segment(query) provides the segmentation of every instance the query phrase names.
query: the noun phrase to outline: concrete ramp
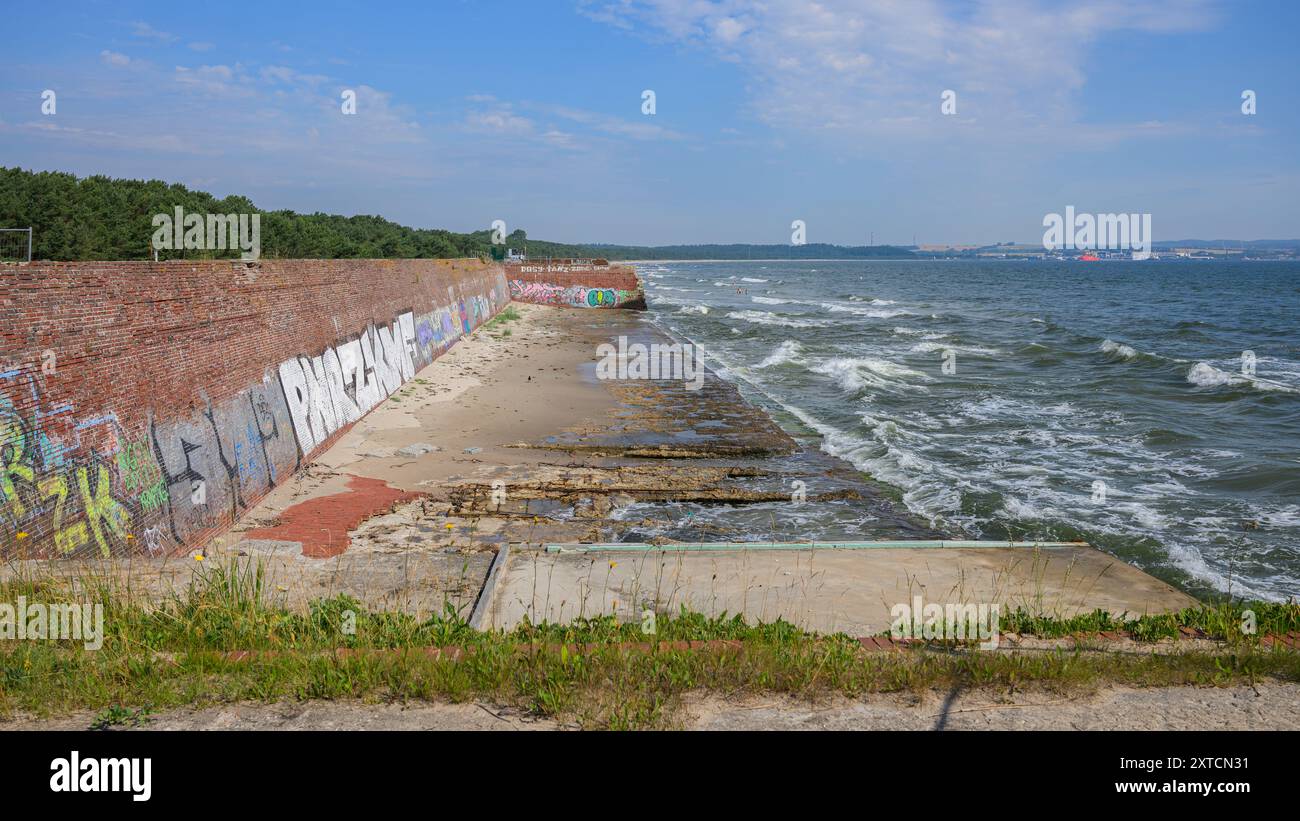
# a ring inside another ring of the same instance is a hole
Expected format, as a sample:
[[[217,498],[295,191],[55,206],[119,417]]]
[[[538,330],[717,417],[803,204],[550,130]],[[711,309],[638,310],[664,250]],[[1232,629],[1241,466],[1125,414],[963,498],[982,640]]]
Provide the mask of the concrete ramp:
[[[512,550],[483,605],[483,628],[510,628],[524,621],[562,623],[581,617],[608,615],[639,622],[645,609],[674,614],[683,606],[706,615],[741,614],[751,623],[785,620],[810,631],[872,635],[890,629],[892,607],[921,599],[926,604],[998,604],[1005,611],[1022,607],[1044,615],[1069,616],[1098,609],[1136,615],[1177,610],[1197,604],[1193,598],[1117,559],[1081,543],[1022,544],[962,542],[963,547],[857,547],[742,545],[637,546],[619,545],[555,545],[549,550]]]

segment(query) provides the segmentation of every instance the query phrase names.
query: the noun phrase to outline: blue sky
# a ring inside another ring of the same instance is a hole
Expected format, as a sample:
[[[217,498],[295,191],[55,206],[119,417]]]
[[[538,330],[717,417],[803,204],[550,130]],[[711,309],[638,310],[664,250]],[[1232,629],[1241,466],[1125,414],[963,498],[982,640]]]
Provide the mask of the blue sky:
[[[244,193],[262,208],[376,214],[413,226],[473,230],[499,219],[540,239],[620,243],[789,242],[791,220],[805,220],[808,241],[846,244],[1039,241],[1044,214],[1063,211],[1152,213],[1155,239],[1300,237],[1300,90],[1300,3],[1235,0],[929,2],[925,0],[595,0],[227,3],[128,2],[28,3],[6,9],[7,46],[0,58],[0,165],[166,180],[222,194]],[[1257,92],[1257,114],[1240,112],[1244,89]],[[45,88],[58,94],[55,115],[40,112]],[[357,93],[356,115],[340,111],[345,88]],[[941,93],[956,92],[956,114],[941,114]],[[654,115],[641,113],[646,88],[657,95]]]

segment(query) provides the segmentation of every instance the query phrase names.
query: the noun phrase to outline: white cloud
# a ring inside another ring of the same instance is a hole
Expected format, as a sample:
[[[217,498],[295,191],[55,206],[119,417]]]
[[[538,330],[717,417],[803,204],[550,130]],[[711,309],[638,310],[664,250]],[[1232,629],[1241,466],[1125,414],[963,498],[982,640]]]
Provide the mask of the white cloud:
[[[239,65],[233,67],[225,65],[203,65],[196,68],[177,66],[173,75],[175,82],[184,89],[218,97],[248,97],[254,94],[247,76]]]
[[[188,44],[188,48],[194,51],[201,52],[205,52],[214,48],[214,43],[199,41],[197,42],[192,42]]]
[[[142,21],[136,21],[132,23],[133,36],[143,39],[149,39],[164,43],[169,43],[174,42],[179,39],[176,35],[153,28],[149,23]]]
[[[316,74],[305,74],[288,67],[279,65],[271,65],[263,68],[260,73],[261,79],[285,84],[296,85],[316,86],[328,81],[328,77]]]
[[[522,136],[534,133],[535,125],[532,120],[514,113],[508,105],[502,104],[488,110],[477,110],[469,112],[464,122],[471,130],[482,131],[507,136]]]
[[[564,107],[545,107],[541,110],[586,126],[590,129],[610,135],[641,140],[684,140],[684,135],[651,122],[630,120],[583,110]]]
[[[973,5],[935,0],[671,0],[588,0],[581,9],[592,18],[698,46],[744,67],[754,80],[751,105],[759,118],[776,127],[846,134],[915,136],[951,134],[956,121],[939,116],[939,94],[945,89],[955,89],[966,134],[1002,137],[1076,122],[1074,95],[1085,82],[1087,52],[1103,35],[1126,30],[1160,33],[1200,30],[1215,22],[1210,0],[1153,0],[1140,4],[1119,0],[1081,0],[1067,4],[1044,0],[977,0]]]
[[[107,50],[103,50],[100,54],[101,60],[106,64],[114,66],[124,66],[129,65],[131,61],[129,57],[120,53]]]

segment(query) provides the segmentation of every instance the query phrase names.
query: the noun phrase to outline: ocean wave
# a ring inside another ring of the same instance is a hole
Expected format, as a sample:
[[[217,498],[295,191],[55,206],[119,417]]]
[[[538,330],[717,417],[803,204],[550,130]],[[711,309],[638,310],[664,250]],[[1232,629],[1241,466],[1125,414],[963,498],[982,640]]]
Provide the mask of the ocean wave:
[[[766,283],[769,281],[766,279],[746,277],[742,277],[741,281],[749,283]]]
[[[754,296],[750,299],[756,303],[770,305],[790,304],[794,302],[793,300],[760,296]]]
[[[911,351],[917,353],[930,353],[938,351],[946,351],[950,350],[957,353],[964,353],[976,355],[991,356],[998,356],[1001,352],[995,349],[972,346],[966,346],[934,341],[922,341],[912,347]]]
[[[827,323],[821,320],[805,319],[783,316],[769,312],[749,310],[728,312],[727,318],[740,320],[761,325],[779,326],[799,328],[824,327]]]
[[[704,315],[709,313],[709,307],[706,305],[685,305],[678,309],[678,313],[691,314],[697,314]]]
[[[1203,388],[1225,387],[1247,387],[1262,391],[1273,391],[1289,393],[1300,393],[1300,388],[1252,376],[1224,371],[1204,361],[1197,363],[1190,368],[1186,376],[1187,382]]]
[[[887,360],[870,357],[837,357],[823,361],[812,367],[813,372],[832,377],[845,392],[853,393],[867,386],[882,387],[901,384],[911,387],[922,387],[910,383],[906,380],[930,381],[930,377],[923,373]]]
[[[785,340],[761,362],[753,367],[757,369],[763,369],[795,361],[802,349],[800,344],[794,340]]]
[[[839,298],[852,302],[866,303],[878,306],[883,306],[896,304],[896,301],[853,294],[845,296],[840,296]]]
[[[1108,338],[1101,343],[1099,350],[1104,353],[1111,355],[1121,360],[1128,361],[1134,359],[1139,356],[1139,352],[1131,346],[1122,343],[1118,343]]]
[[[829,311],[840,313],[850,313],[856,315],[882,319],[905,315],[911,315],[911,312],[903,309],[885,310],[858,307],[825,302],[816,304]]]

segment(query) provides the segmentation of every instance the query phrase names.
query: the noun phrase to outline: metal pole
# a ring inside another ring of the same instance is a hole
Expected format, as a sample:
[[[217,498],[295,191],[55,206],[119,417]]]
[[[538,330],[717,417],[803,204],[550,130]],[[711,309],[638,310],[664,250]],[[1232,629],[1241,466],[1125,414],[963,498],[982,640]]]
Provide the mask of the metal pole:
[[[27,229],[28,233],[28,257],[27,261],[30,262],[32,255],[32,228],[30,227]]]

